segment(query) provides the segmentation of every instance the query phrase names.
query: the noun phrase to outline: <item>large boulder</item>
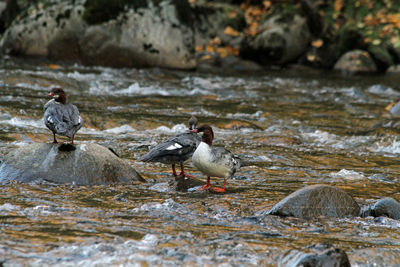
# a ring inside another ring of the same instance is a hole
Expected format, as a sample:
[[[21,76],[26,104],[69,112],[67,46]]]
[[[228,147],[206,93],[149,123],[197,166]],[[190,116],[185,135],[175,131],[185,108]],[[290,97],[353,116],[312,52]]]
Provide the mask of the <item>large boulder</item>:
[[[186,0],[174,1],[170,0],[154,1],[118,1],[72,0],[53,0],[43,4],[33,5],[21,19],[16,19],[4,34],[0,44],[3,51],[10,54],[47,57],[55,59],[68,60],[90,65],[103,65],[115,67],[149,67],[153,66],[182,69],[191,69],[197,67],[194,55],[194,36],[191,25],[190,16],[191,9]]]
[[[71,183],[79,185],[110,184],[119,182],[128,183],[134,181],[145,181],[127,161],[122,159],[117,156],[107,148],[96,144],[85,144],[73,145],[41,143],[34,143],[23,146],[12,151],[5,156],[0,167],[0,182],[11,180],[17,180],[23,182],[33,182],[39,180],[44,180],[56,183]]]
[[[257,61],[262,64],[284,64],[294,62],[305,52],[311,39],[311,35],[307,23],[306,19],[298,15],[291,16],[275,15],[270,18],[258,26],[260,32],[253,37],[249,35],[244,42],[243,42],[240,50],[240,54],[242,57]]]
[[[342,190],[331,186],[323,185],[315,185],[311,186],[308,186],[297,191],[291,194],[272,207],[266,214],[284,216],[290,216],[304,218],[311,218],[320,216],[335,217],[358,216],[360,209],[359,205],[354,200],[352,197]]]

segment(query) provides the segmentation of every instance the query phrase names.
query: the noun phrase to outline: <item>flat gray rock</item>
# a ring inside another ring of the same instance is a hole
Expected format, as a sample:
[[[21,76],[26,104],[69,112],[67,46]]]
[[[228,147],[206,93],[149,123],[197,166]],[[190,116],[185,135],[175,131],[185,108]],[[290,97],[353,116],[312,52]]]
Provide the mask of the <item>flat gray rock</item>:
[[[5,156],[0,166],[0,183],[10,180],[15,180],[23,182],[31,182],[43,180],[56,183],[73,183],[79,185],[87,185],[108,184],[120,182],[127,183],[134,181],[145,181],[127,161],[118,157],[107,148],[97,144],[84,144],[74,145],[39,143],[34,143],[23,146],[12,151]]]
[[[323,185],[314,185],[312,186],[308,186],[297,191],[291,194],[272,207],[267,213],[269,215],[290,216],[302,218],[309,218],[322,216],[331,217],[359,216],[360,206],[355,201],[352,197],[342,190],[331,186]]]

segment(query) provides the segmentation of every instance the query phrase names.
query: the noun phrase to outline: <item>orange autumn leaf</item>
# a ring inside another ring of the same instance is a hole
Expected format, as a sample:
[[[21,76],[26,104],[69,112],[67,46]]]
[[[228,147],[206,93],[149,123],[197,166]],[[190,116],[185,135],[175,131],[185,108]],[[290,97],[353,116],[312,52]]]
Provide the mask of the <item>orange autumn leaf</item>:
[[[224,47],[220,47],[218,48],[217,48],[216,52],[217,50],[217,52],[221,57],[222,58],[226,57],[228,54],[227,48],[226,50]]]
[[[203,48],[201,46],[197,46],[196,44],[195,49],[195,51],[198,52],[203,52]]]
[[[255,16],[259,16],[263,14],[262,13],[261,9],[257,8],[256,8],[251,11],[251,15],[255,17]]]
[[[212,53],[216,52],[215,51],[214,47],[210,45],[206,45],[206,51]]]
[[[200,58],[203,62],[204,61],[212,59],[212,56],[211,55],[205,55]]]
[[[211,40],[210,39],[210,44],[213,45],[220,45],[221,44],[221,40],[217,35],[216,37]]]
[[[316,48],[319,48],[323,46],[323,44],[324,44],[322,39],[316,39],[318,40],[314,40],[312,43],[312,46]]]
[[[263,6],[267,9],[269,9],[270,8],[272,4],[271,5],[271,1],[263,1]]]
[[[252,22],[249,26],[246,32],[248,35],[252,35],[253,36],[257,34],[258,32],[258,23],[256,22]]]
[[[307,56],[307,60],[311,62],[315,61],[316,57],[314,54],[308,54]]]
[[[56,64],[50,64],[49,63],[48,68],[53,69],[58,69],[60,66]]]
[[[342,9],[343,5],[343,0],[335,0],[334,5],[334,10],[336,11],[340,11]]]
[[[224,34],[232,36],[236,36],[235,37],[239,35],[239,33],[230,26],[227,26],[224,31]]]

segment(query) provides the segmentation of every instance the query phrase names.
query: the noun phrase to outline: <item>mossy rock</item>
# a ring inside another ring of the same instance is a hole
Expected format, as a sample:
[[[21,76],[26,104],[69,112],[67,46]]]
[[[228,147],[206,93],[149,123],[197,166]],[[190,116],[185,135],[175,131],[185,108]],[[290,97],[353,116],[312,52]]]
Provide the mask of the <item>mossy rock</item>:
[[[388,50],[388,49],[383,46],[372,45],[369,45],[366,50],[368,51],[374,60],[377,66],[378,70],[378,71],[383,72],[387,70],[390,66],[394,64],[394,63],[393,59]]]

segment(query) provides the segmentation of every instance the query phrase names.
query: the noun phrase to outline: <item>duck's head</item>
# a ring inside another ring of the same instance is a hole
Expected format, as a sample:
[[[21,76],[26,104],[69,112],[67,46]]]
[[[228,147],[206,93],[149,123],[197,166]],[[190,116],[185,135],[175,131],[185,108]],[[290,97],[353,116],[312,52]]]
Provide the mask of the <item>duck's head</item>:
[[[67,97],[65,92],[62,88],[57,87],[53,88],[52,88],[51,92],[47,95],[53,98],[56,102],[59,102],[65,104],[67,100]]]
[[[211,126],[204,124],[193,130],[190,130],[190,132],[196,133],[203,132],[202,138],[202,142],[204,142],[211,146],[214,138],[214,134]]]

